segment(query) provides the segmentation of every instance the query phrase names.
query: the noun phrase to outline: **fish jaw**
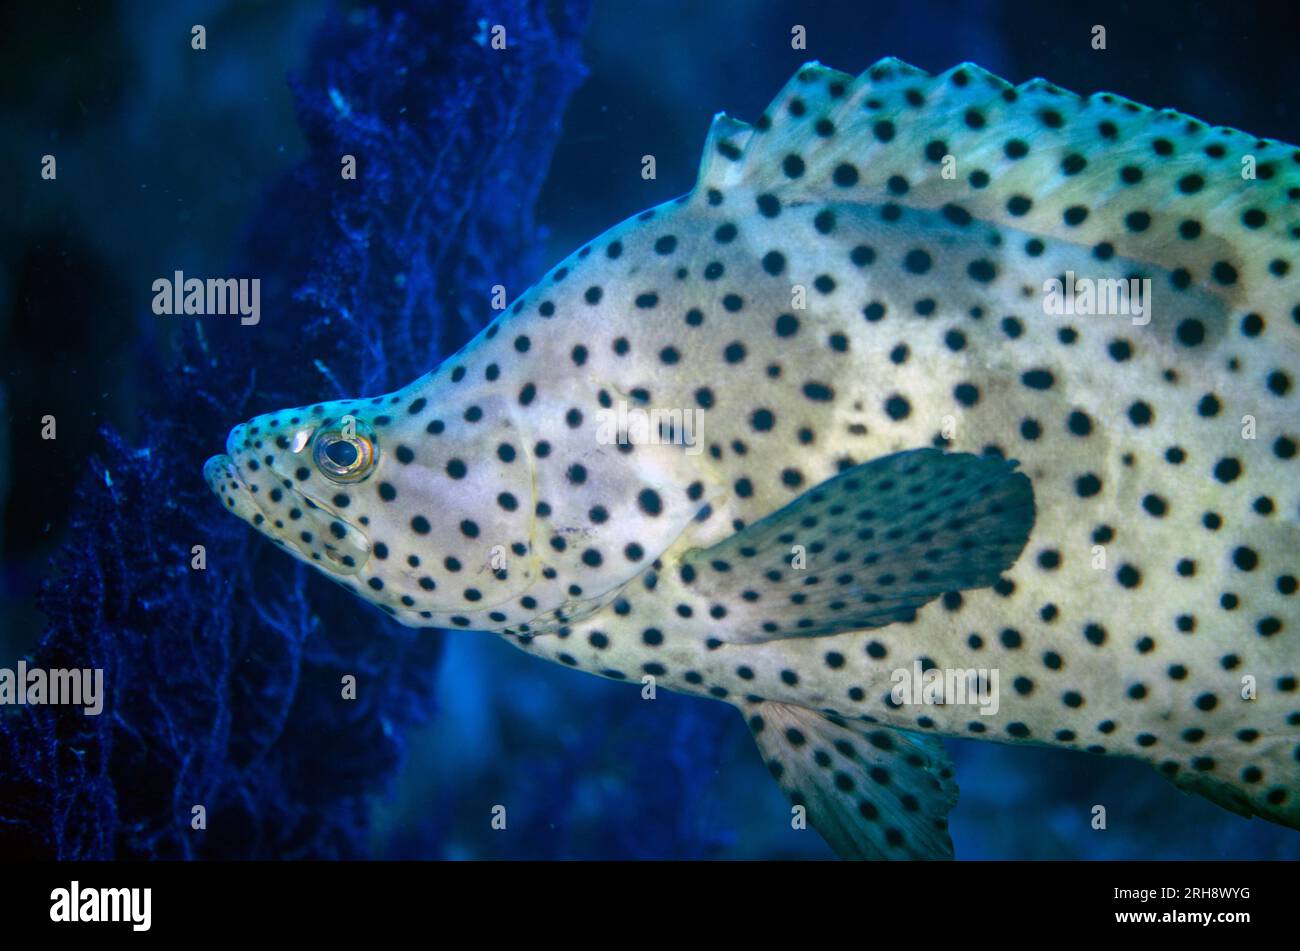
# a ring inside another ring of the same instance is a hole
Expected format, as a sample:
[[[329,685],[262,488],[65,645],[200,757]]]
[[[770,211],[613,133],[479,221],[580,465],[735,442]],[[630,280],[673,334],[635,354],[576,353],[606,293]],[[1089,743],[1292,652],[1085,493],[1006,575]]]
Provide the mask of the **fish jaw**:
[[[305,562],[320,568],[328,574],[346,577],[356,575],[364,569],[371,556],[371,543],[364,533],[326,505],[312,500],[294,487],[293,481],[265,467],[250,468],[251,456],[243,447],[245,425],[233,428],[227,441],[227,453],[210,457],[204,465],[204,479],[227,509],[278,545]]]

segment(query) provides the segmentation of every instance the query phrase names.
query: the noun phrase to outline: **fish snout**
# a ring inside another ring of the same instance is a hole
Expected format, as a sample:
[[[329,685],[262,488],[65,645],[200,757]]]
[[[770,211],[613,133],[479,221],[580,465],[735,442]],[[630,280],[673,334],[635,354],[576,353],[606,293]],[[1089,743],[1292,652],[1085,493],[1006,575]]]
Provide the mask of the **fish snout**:
[[[203,469],[204,478],[210,489],[220,497],[225,495],[225,490],[234,479],[232,461],[228,455],[222,454],[210,457],[205,463]]]

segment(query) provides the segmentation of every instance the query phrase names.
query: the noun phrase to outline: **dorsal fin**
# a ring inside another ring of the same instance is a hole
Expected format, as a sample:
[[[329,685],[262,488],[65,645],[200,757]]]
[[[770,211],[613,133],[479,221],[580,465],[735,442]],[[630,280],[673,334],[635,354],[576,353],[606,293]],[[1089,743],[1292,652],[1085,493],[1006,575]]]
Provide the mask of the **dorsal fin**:
[[[700,175],[703,187],[746,187],[764,201],[769,218],[784,205],[830,201],[943,211],[954,222],[978,220],[1091,249],[1103,260],[1111,256],[1154,265],[1166,272],[1175,292],[1199,286],[1221,298],[1233,311],[1267,311],[1293,328],[1300,315],[1300,149],[1205,123],[1172,110],[1157,111],[1105,92],[1084,98],[1037,78],[1016,87],[973,64],[963,63],[936,77],[894,59],[887,58],[854,79],[813,62],[799,70],[752,128],[723,116],[716,120]]]
[[[744,167],[739,161],[754,131],[752,126],[722,113],[716,113],[710,126],[697,179],[696,192],[702,192],[712,189],[722,190],[730,187],[738,182]]]

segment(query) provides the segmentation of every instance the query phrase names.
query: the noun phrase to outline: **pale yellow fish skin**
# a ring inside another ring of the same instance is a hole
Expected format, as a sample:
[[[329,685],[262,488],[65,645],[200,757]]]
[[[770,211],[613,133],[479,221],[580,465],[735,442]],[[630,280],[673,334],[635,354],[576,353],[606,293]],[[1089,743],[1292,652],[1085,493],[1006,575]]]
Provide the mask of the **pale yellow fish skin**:
[[[594,342],[590,374],[612,386],[651,388],[656,406],[691,406],[695,387],[709,384],[719,397],[703,429],[708,443],[725,447],[723,460],[683,456],[679,485],[700,479],[720,492],[716,516],[676,537],[662,561],[729,536],[733,519],[755,521],[798,495],[779,479],[787,465],[804,472],[804,489],[836,474],[838,459],[862,461],[929,444],[951,417],[951,450],[979,453],[993,445],[1017,459],[1034,484],[1038,515],[1025,555],[1005,576],[1016,587],[1008,596],[989,589],[965,593],[957,612],[931,602],[914,623],[823,638],[707,648],[704,641],[722,625],[706,619],[688,623],[673,613],[676,603],[697,601],[665,570],[653,597],[632,593],[633,614],[621,618],[608,609],[574,625],[571,637],[538,636],[527,648],[555,660],[566,653],[585,669],[616,669],[636,679],[647,661],[664,665],[660,685],[703,695],[719,685],[743,706],[747,694],[941,734],[1015,741],[1006,726],[1024,723],[1031,741],[1189,765],[1201,756],[1232,764],[1241,758],[1238,730],[1257,729],[1251,759],[1294,762],[1296,696],[1276,689],[1278,679],[1297,674],[1295,638],[1258,636],[1255,621],[1272,615],[1295,627],[1294,601],[1277,592],[1274,578],[1295,568],[1297,490],[1263,437],[1249,449],[1253,478],[1227,487],[1212,480],[1208,467],[1223,454],[1242,453],[1241,416],[1260,411],[1250,388],[1155,345],[1119,366],[1106,355],[1117,318],[1082,318],[1070,323],[1080,336],[1067,350],[1056,337],[1064,322],[1025,306],[1015,286],[1001,298],[981,290],[988,318],[906,316],[917,282],[895,277],[869,281],[793,236],[812,231],[813,209],[783,213],[781,225],[750,220],[737,244],[722,248],[708,237],[721,214],[667,206],[639,240],[650,244],[658,233],[704,233],[679,261],[643,261],[632,290],[672,287],[675,266],[723,262],[736,290],[761,296],[766,276],[752,263],[775,247],[791,262],[779,291],[831,271],[839,286],[828,298],[812,294],[795,343],[770,333],[772,307],[743,328],[716,303],[689,294],[662,298],[654,319],[628,326],[569,303],[582,327],[574,338]],[[894,672],[924,660],[946,669],[1000,669],[1002,704],[994,717],[965,706],[896,710],[886,704]],[[639,354],[686,340],[683,360],[671,371],[648,360],[629,374],[600,342],[622,334]],[[841,215],[837,231],[872,240],[880,262],[899,262],[912,242],[857,230]],[[831,407],[812,403],[798,391],[805,379],[832,380],[839,395]],[[1224,407],[1216,420],[1204,420],[1188,407],[1203,389],[1217,392]],[[1057,381],[1048,394],[1022,386],[1019,375],[1031,367],[1049,367]],[[1265,568],[1241,573],[1230,560],[1236,542],[1255,547]],[[905,316],[869,324],[859,302],[878,299]],[[754,407],[771,408],[778,421],[771,433],[755,434],[747,418]],[[1127,424],[1127,409],[1139,394],[1155,411],[1148,427]],[[912,410],[904,420],[891,420],[882,404],[893,393],[906,394]],[[957,265],[984,251],[980,241],[953,241],[948,251]],[[1081,501],[1074,483],[1086,471],[1101,477],[1101,493]],[[1271,494],[1282,518],[1262,519],[1250,507],[1261,491]],[[1022,314],[1024,333],[1010,344],[995,315]],[[1074,409],[1094,420],[1090,437],[1073,436],[1065,422]],[[1169,514],[1159,520],[1146,514],[1141,499],[1152,492],[1168,500]],[[1115,577],[1121,564],[1141,565],[1142,584],[1129,591]],[[720,353],[739,337],[750,351],[743,365],[727,365]],[[952,396],[958,381],[979,387],[980,402],[964,408]],[[692,306],[708,307],[705,324],[686,333],[679,319]],[[649,652],[638,636],[647,626],[667,633],[664,646]],[[1044,435],[1031,443],[1018,435],[1023,418],[1040,420]],[[608,280],[594,271],[575,265],[575,289]],[[1244,607],[1226,613],[1217,603],[1222,591],[1238,592]],[[1224,528],[1211,534],[1200,523],[1205,511],[1223,512]],[[968,344],[956,354],[943,343],[952,328],[961,328]],[[1177,468],[1162,459],[1167,446],[1183,446],[1189,457]],[[738,499],[731,487],[743,475],[754,479],[755,495]],[[1045,572],[1035,559],[1045,550],[1059,552],[1060,567]],[[584,639],[595,629],[612,634],[610,646],[598,650]],[[1161,373],[1172,365],[1196,380],[1164,384]],[[1241,353],[1247,380],[1269,364]],[[1089,623],[1106,629],[1100,648],[1083,637]],[[911,350],[906,364],[895,365],[888,353],[901,342]],[[824,344],[837,331],[850,340],[843,355]],[[1093,534],[1104,524],[1115,530],[1099,554]],[[583,400],[583,384],[573,382],[559,403]],[[1258,682],[1257,699],[1240,699],[1246,675]],[[802,446],[795,435],[800,426],[815,430],[815,443]],[[1179,576],[1177,561],[1195,559],[1196,576]],[[1195,632],[1179,632],[1177,617],[1196,616]],[[630,249],[638,239],[617,230],[594,244],[620,237]],[[1195,705],[1207,693],[1219,701],[1209,714]],[[1020,647],[1003,646],[1005,630],[1018,631]],[[1059,670],[1044,664],[1046,650],[1062,656]],[[930,286],[942,287],[958,278],[940,272]],[[824,660],[833,651],[847,662],[834,670]],[[1022,675],[1033,683],[1027,696],[1013,686]],[[734,438],[748,444],[744,457],[729,449]],[[1196,743],[1182,737],[1192,727],[1206,732]],[[866,655],[871,642],[884,646],[885,657]],[[783,670],[798,672],[798,685],[783,683]],[[1077,708],[1062,702],[1071,691],[1083,699]],[[742,665],[755,671],[751,681],[735,674]],[[1175,664],[1188,670],[1180,680],[1168,674]],[[855,686],[866,694],[860,703],[847,696]],[[769,365],[782,366],[781,378],[767,377]],[[1229,654],[1239,659],[1231,671],[1221,661]],[[1294,773],[1273,778],[1292,785]]]
[[[232,432],[227,455],[210,460],[207,477],[230,508],[288,548],[409,624],[494,629],[530,653],[593,672],[729,701],[748,714],[777,703],[922,733],[1050,745],[1142,759],[1226,807],[1300,825],[1300,621],[1293,592],[1300,542],[1299,464],[1278,447],[1300,436],[1294,391],[1277,383],[1300,369],[1296,276],[1264,275],[1271,254],[1295,258],[1280,217],[1277,238],[1233,232],[1242,198],[1185,207],[1209,229],[1201,243],[1116,229],[1112,207],[1130,200],[1124,185],[1055,171],[1078,142],[1034,139],[1033,165],[1003,155],[1006,135],[942,143],[968,164],[954,181],[920,159],[924,136],[898,159],[877,136],[875,169],[909,178],[909,190],[792,187],[780,174],[707,157],[697,190],[615,227],[561,263],[439,370],[378,401],[344,401],[265,415]],[[733,633],[759,622],[762,610],[740,602],[713,618],[708,597],[678,576],[682,557],[720,543],[851,465],[927,446],[1011,458],[1032,483],[1036,515],[1025,551],[997,585],[929,602],[911,622],[826,636],[744,643]],[[1044,282],[1069,270],[1099,281],[1142,272],[1157,287],[1149,324],[1122,316],[1059,316],[1043,312]],[[345,412],[373,422],[381,449],[376,469],[353,487],[294,475],[311,457],[311,433]],[[997,669],[1001,688],[996,715],[968,706],[888,702],[896,672],[920,663],[944,670]],[[320,549],[275,526],[265,492],[277,480],[347,525],[343,543],[361,562],[344,570],[312,558]],[[701,453],[676,445],[608,445],[598,421],[619,403],[698,414]],[[768,114],[845,81],[855,123],[873,82],[822,71],[787,88]],[[309,433],[300,453],[254,445],[275,431]],[[725,117],[716,122],[710,146],[759,134]],[[1060,212],[1093,195],[1093,214],[1082,226],[1061,226]],[[1013,193],[1033,196],[1036,212],[1012,221],[1002,208]],[[929,97],[968,94],[951,73],[930,82]],[[1242,280],[1225,284],[1208,265],[1221,257],[1237,261]],[[246,463],[268,449],[258,496]],[[969,183],[971,164],[1001,176],[977,189]],[[1225,482],[1214,473],[1219,459],[1237,460],[1241,472]],[[1188,262],[1194,279],[1178,293],[1166,290]],[[758,211],[770,192],[784,196],[774,218]],[[1179,338],[1192,318],[1204,335],[1194,346]],[[798,320],[794,333],[777,332],[781,314]],[[968,211],[969,222],[943,211],[950,202]],[[877,84],[898,96],[897,72]],[[1146,203],[1159,217],[1163,192]],[[807,151],[807,168],[828,171]]]

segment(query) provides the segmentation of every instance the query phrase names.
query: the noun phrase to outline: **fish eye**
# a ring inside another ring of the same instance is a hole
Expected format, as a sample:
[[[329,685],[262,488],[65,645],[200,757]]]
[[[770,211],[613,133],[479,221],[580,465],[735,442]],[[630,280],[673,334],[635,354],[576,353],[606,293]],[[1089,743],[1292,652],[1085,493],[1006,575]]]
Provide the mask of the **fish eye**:
[[[328,479],[339,483],[354,483],[363,480],[373,470],[377,455],[374,442],[368,433],[362,432],[359,422],[349,431],[338,429],[324,431],[318,435],[314,452],[315,464]]]

